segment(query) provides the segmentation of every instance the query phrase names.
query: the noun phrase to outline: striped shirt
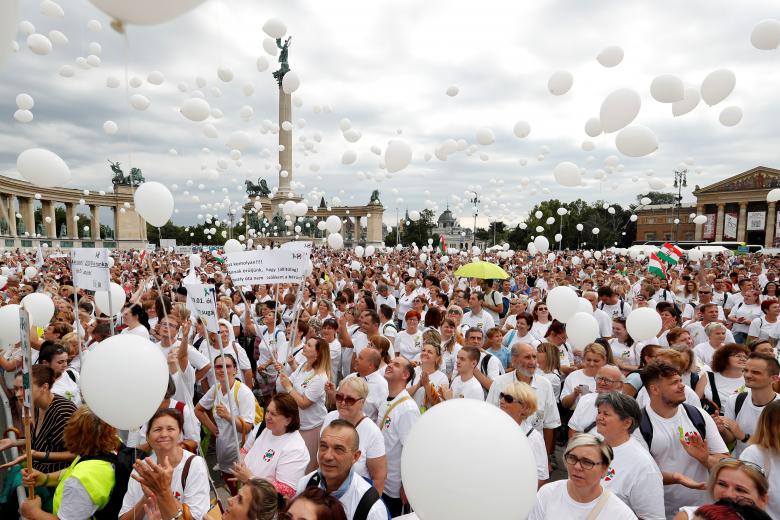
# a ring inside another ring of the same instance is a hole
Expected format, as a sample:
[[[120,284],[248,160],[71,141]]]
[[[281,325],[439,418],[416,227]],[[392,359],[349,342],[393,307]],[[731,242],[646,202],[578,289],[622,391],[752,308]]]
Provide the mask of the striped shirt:
[[[57,394],[52,394],[52,400],[49,406],[45,411],[40,426],[37,421],[33,425],[32,449],[44,453],[48,451],[52,453],[67,451],[63,437],[64,428],[71,417],[78,408],[69,400]],[[55,472],[68,467],[72,461],[60,462],[50,462],[34,461],[33,468],[45,473]],[[40,420],[40,414],[37,419]]]

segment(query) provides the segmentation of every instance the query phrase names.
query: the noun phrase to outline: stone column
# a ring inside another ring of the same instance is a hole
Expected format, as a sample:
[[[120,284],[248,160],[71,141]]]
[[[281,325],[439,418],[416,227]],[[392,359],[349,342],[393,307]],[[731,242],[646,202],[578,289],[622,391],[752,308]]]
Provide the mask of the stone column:
[[[94,240],[100,240],[100,230],[99,209],[99,205],[90,205],[91,216],[90,223],[91,238]]]
[[[4,206],[3,210],[8,226],[8,234],[13,237],[17,236],[15,200],[15,197],[11,195],[7,196],[8,197],[3,196],[3,202]]]
[[[290,184],[293,176],[292,166],[292,130],[288,131],[281,129],[281,125],[284,121],[288,121],[292,123],[292,116],[291,95],[284,92],[281,86],[279,86],[279,115],[278,122],[280,126],[279,133],[279,145],[283,146],[278,155],[281,171],[287,171],[287,177],[279,175],[277,196],[285,196],[291,194]]]
[[[717,206],[716,231],[716,238],[715,240],[719,242],[723,240],[724,229],[725,221],[725,203],[718,203]]]
[[[768,248],[773,246],[774,242],[776,221],[776,202],[768,202],[768,211],[765,229],[765,242],[764,246]]]
[[[355,221],[355,243],[356,245],[360,243],[362,237],[361,216],[357,215],[356,215],[354,219]]]
[[[383,241],[382,232],[382,212],[372,208],[372,213],[367,216],[367,225],[366,244],[371,245],[378,245]]]
[[[703,232],[703,224],[695,224],[695,240],[702,240]],[[696,212],[697,216],[699,215],[703,215],[705,210],[703,204],[698,204]]]
[[[747,214],[747,202],[741,202],[740,205],[738,224],[737,239],[738,242],[744,242],[746,236]]]
[[[75,220],[74,220],[77,213],[76,210],[76,205],[73,203],[66,203],[66,218],[67,234],[68,238],[75,239],[79,239],[78,230],[78,226]]]
[[[34,214],[33,199],[29,197],[23,197],[19,199],[19,211],[22,216],[22,221],[24,225],[25,232],[31,237],[34,237],[36,232]]]
[[[49,200],[44,200],[42,203],[42,220],[44,233],[42,234],[49,238],[56,238],[56,223],[54,203]],[[46,220],[48,216],[52,222],[47,223]]]

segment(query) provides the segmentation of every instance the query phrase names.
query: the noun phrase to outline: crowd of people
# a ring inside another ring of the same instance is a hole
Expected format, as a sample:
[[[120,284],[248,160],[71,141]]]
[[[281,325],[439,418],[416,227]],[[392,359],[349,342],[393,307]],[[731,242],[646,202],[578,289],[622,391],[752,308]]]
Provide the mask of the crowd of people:
[[[500,265],[510,276],[500,280],[455,277],[456,268],[472,260],[473,253],[423,255],[415,248],[381,250],[368,257],[350,251],[313,248],[311,270],[302,283],[235,287],[220,257],[199,252],[199,261],[171,252],[112,251],[111,279],[126,291],[126,304],[113,321],[95,305],[95,294],[73,286],[68,259],[50,255],[41,266],[35,252],[10,251],[0,258],[2,305],[18,304],[28,294],[39,292],[52,298],[56,310],[47,327],[31,329],[32,467],[19,468],[24,456],[6,463],[7,478],[36,488],[36,497],[18,505],[27,519],[148,518],[208,518],[221,486],[231,494],[221,517],[231,519],[385,519],[411,513],[400,468],[405,441],[417,420],[431,408],[451,399],[477,399],[509,415],[527,440],[535,459],[522,462],[535,467],[538,490],[528,519],[780,519],[780,366],[776,344],[780,333],[777,272],[780,258],[759,254],[710,256],[669,266],[664,277],[649,273],[645,259],[617,252],[560,251],[554,258],[522,252],[479,252],[480,259]],[[91,411],[80,393],[79,374],[83,359],[113,332],[137,335],[156,343],[168,361],[169,385],[157,412],[135,431],[119,432]],[[552,315],[546,299],[550,289],[565,285],[589,302],[600,336],[587,345],[571,344],[565,324]],[[219,333],[209,332],[187,305],[187,278],[216,286]],[[3,345],[0,361],[7,392],[19,417],[23,395],[21,347],[17,344]],[[626,324],[631,311],[654,308],[663,323],[655,339],[634,341]],[[21,427],[16,438],[0,439],[0,451],[25,446]],[[488,431],[475,444],[492,442]]]

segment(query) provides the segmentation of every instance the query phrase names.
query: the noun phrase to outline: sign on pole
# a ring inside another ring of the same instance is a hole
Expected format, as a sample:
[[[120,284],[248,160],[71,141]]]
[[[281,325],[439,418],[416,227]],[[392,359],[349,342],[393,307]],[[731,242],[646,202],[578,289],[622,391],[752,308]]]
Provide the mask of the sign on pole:
[[[197,316],[203,318],[205,322],[207,331],[212,332],[219,332],[216,310],[216,295],[214,285],[208,284],[186,284],[188,305]]]
[[[108,291],[110,286],[110,277],[108,259],[108,250],[104,248],[76,248],[71,250],[70,254],[71,260],[71,268],[74,286],[83,289],[95,291],[101,290]]]
[[[28,312],[23,309],[19,309],[20,343],[23,361],[23,369],[24,407],[30,410],[32,407],[32,398],[30,374],[31,368],[31,354],[29,338],[30,329]]]
[[[299,283],[304,277],[309,263],[310,249],[301,248],[288,248],[273,250],[257,250],[236,252],[227,254],[225,264],[235,286],[262,284]]]

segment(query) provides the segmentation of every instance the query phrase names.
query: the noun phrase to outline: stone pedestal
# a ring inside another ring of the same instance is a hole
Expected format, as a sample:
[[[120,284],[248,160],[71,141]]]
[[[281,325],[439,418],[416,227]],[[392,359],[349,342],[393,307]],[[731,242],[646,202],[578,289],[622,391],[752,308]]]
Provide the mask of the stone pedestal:
[[[144,220],[137,213],[133,207],[127,208],[120,205],[115,208],[115,240],[146,240],[146,225]],[[118,194],[131,195],[134,190],[129,186],[114,186],[114,192]],[[120,211],[124,208],[124,212]]]
[[[91,205],[90,208],[91,213],[90,226],[91,238],[94,240],[100,240],[100,229],[99,210],[99,206]]]
[[[78,231],[78,223],[74,220],[77,213],[75,204],[71,203],[66,203],[66,216],[67,236],[70,238],[77,239],[79,238]]]
[[[45,199],[42,203],[43,234],[46,238],[56,238],[56,227],[55,208],[53,202]],[[49,217],[50,222],[46,222],[47,217]]]
[[[279,90],[279,117],[278,121],[280,126],[279,135],[279,144],[283,146],[283,149],[279,151],[279,163],[281,167],[279,178],[277,195],[285,196],[291,194],[290,184],[292,180],[293,173],[292,152],[292,129],[288,131],[281,129],[281,125],[285,121],[292,123],[292,111],[291,96],[285,93],[280,85]],[[287,177],[281,177],[281,171],[287,171]]]
[[[748,203],[744,202],[740,204],[739,215],[737,237],[737,242],[744,242],[746,236],[747,214],[747,204]]]

